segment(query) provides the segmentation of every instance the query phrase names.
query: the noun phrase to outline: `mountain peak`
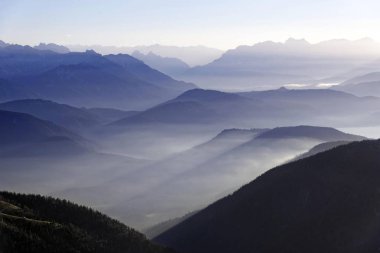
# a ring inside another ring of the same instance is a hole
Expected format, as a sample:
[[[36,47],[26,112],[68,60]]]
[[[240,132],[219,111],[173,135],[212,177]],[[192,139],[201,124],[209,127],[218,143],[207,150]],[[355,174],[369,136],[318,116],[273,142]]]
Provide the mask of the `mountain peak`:
[[[288,38],[284,44],[293,45],[298,45],[296,46],[305,45],[310,45],[310,44],[307,40],[303,39]]]
[[[278,127],[263,133],[257,137],[261,139],[284,138],[290,138],[301,137],[310,138],[328,141],[349,140],[355,141],[359,141],[365,139],[365,137],[347,134],[338,130],[334,128],[328,127],[321,127],[315,126],[299,125],[301,126],[282,127]]]
[[[70,50],[64,46],[52,43],[41,43],[33,48],[40,50],[47,50],[52,51],[58,53],[62,53],[62,54],[71,52],[70,51]]]
[[[0,47],[5,47],[9,45],[10,44],[5,43],[4,41],[0,40]]]
[[[277,90],[281,92],[288,91],[290,90],[283,86],[279,88],[279,89]]]
[[[94,54],[98,55],[99,54],[95,51],[91,49],[89,49],[84,52],[87,54]]]
[[[132,52],[131,56],[136,58],[139,59],[140,57],[144,57],[146,55],[144,54],[138,50],[136,50]]]
[[[189,100],[187,99],[199,101],[200,100],[204,101],[222,99],[231,99],[242,98],[242,97],[236,94],[228,93],[220,91],[215,90],[211,90],[201,89],[197,88],[199,89],[194,89],[186,91],[176,98],[175,100]]]

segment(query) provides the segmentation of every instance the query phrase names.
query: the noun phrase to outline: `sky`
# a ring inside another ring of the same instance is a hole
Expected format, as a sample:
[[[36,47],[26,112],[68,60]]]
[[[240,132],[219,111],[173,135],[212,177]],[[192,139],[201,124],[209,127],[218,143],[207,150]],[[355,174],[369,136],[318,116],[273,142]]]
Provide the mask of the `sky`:
[[[159,44],[180,46],[201,45],[223,49],[233,48],[239,45],[250,45],[265,40],[284,41],[289,37],[298,38],[304,38],[311,42],[316,42],[336,38],[357,39],[369,37],[380,42],[380,1],[375,0],[238,0],[79,0],[0,0],[0,39],[7,42],[33,45],[42,42],[51,42],[61,44],[68,44],[129,46]]]

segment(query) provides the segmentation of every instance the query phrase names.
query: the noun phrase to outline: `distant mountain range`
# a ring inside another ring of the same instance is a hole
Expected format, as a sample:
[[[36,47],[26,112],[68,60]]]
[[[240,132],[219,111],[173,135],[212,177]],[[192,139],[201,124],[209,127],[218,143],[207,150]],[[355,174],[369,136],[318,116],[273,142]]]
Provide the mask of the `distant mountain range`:
[[[132,52],[132,56],[142,61],[149,66],[162,72],[170,76],[174,77],[178,76],[182,74],[190,68],[190,66],[181,60],[176,58],[168,57],[163,57],[150,52],[148,54],[144,54],[138,51]]]
[[[173,46],[169,46],[156,44],[148,46],[122,47],[110,46],[92,45],[66,45],[71,51],[76,52],[76,51],[83,52],[90,49],[100,53],[104,55],[109,54],[117,54],[121,53],[128,54],[133,54],[133,52],[138,51],[144,54],[152,53],[158,55],[162,57],[177,58],[191,66],[203,65],[211,62],[219,57],[223,54],[223,51],[218,49],[201,46],[191,46],[185,47]]]
[[[45,51],[52,51],[58,53],[69,53],[70,51],[67,47],[53,43],[41,43],[32,47],[35,49]],[[11,46],[12,44],[4,42],[5,41],[0,40],[0,47],[4,47]]]
[[[42,253],[55,252],[59,253],[78,252],[99,252],[116,253],[120,252],[129,253],[174,253],[175,251],[160,246],[150,242],[143,235],[129,227],[100,213],[86,207],[77,205],[67,201],[36,195],[28,195],[5,192],[0,192],[0,216],[1,220],[0,227],[0,252],[37,252]]]
[[[214,203],[173,228],[157,237],[154,241],[168,245],[182,252],[202,253],[207,252],[348,252],[376,252],[380,245],[378,240],[379,228],[375,225],[380,221],[377,212],[379,208],[379,197],[377,191],[379,183],[379,161],[380,141],[363,141],[341,146],[325,152],[294,162],[283,165],[270,170],[232,194]]]
[[[331,40],[313,44],[304,40],[290,39],[283,43],[268,41],[248,46],[243,45],[225,52],[215,49],[200,46],[194,47],[182,47],[155,45],[149,46],[124,47],[100,46],[63,46],[52,43],[42,43],[32,48],[44,52],[53,52],[61,54],[66,54],[70,52],[84,52],[88,50],[93,50],[104,55],[111,54],[129,54],[139,59],[149,66],[177,79],[194,83],[203,88],[210,89],[235,91],[248,90],[264,90],[276,88],[286,85],[295,86],[312,85],[333,85],[353,77],[379,71],[380,47],[379,43],[367,38],[355,41],[343,40]],[[2,42],[0,48],[15,47],[13,45]],[[143,79],[140,74],[139,78]]]
[[[229,93],[212,90],[195,89],[187,91],[173,99],[130,117],[115,122],[111,125],[120,129],[135,126],[153,126],[161,124],[196,124],[243,127],[255,126],[260,127],[276,126],[281,119],[281,124],[318,124],[323,117],[325,123],[330,125],[363,124],[369,123],[372,113],[377,112],[380,104],[380,98],[359,97],[340,91],[325,89],[316,89],[300,90],[281,88],[274,90],[249,92],[241,93]],[[350,122],[346,120],[350,115]]]
[[[204,88],[232,90],[262,89],[261,90],[282,86],[286,84],[308,84],[317,83],[321,80],[353,70],[359,66],[367,64],[380,58],[380,45],[369,39],[365,39],[356,41],[340,40],[334,40],[311,44],[304,40],[289,39],[284,43],[277,43],[269,41],[256,44],[252,46],[240,46],[235,49],[229,50],[218,59],[206,65],[192,68],[183,74],[182,79],[193,82]]]
[[[195,87],[193,84],[177,81],[166,75],[149,67],[142,62],[128,55],[117,55],[103,56],[91,51],[83,53],[58,53],[48,50],[38,50],[28,46],[11,45],[0,48],[0,101],[6,101],[25,98],[40,98],[78,106],[95,107],[112,107],[124,109],[139,109],[148,107],[174,97],[182,92]]]
[[[380,72],[373,72],[363,75],[354,77],[354,78],[347,80],[336,87],[337,89],[352,93],[361,96],[380,96]]]
[[[33,48],[40,50],[47,50],[52,51],[58,53],[63,53],[61,54],[68,53],[71,51],[68,48],[61,45],[59,45],[52,43],[41,43]]]

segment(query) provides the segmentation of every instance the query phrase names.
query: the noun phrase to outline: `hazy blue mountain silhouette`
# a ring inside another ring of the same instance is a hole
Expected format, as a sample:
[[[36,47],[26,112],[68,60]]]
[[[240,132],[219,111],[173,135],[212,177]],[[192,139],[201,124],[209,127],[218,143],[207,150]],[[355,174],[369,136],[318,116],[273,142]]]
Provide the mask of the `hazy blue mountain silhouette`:
[[[186,90],[196,86],[183,82],[177,81],[166,75],[149,67],[142,62],[128,55],[107,56],[105,57],[92,51],[87,51],[83,53],[67,53],[61,54],[46,50],[38,50],[28,46],[13,45],[0,48],[0,77],[11,82],[2,85],[2,101],[24,98],[41,98],[79,106],[96,107],[114,107],[128,109],[146,108],[154,105],[176,96]],[[15,93],[15,97],[10,96]]]
[[[273,90],[260,91],[244,92],[238,94],[247,97],[261,99],[277,101],[285,101],[317,103],[322,103],[321,98],[325,98],[324,102],[331,103],[334,101],[353,99],[355,99],[354,95],[340,91],[338,91],[331,89],[290,89],[283,87]]]
[[[258,114],[266,107],[269,111],[264,114],[271,115],[270,108],[274,110],[279,109],[270,105],[264,105],[261,101],[249,99],[236,94],[222,92],[218,91],[197,89],[193,89],[185,92],[179,96],[166,102],[128,118],[114,123],[113,126],[120,126],[133,124],[154,123],[160,123],[173,124],[182,123],[205,124],[217,124],[223,122],[230,122],[237,118],[243,118],[249,115]]]
[[[33,48],[40,50],[49,50],[58,53],[69,53],[70,51],[67,47],[60,45],[52,43],[41,43]]]
[[[204,87],[216,89],[226,88],[233,89],[251,89],[255,88],[266,89],[281,86],[286,84],[313,83],[314,81],[343,73],[353,69],[360,65],[368,63],[380,57],[378,50],[379,46],[376,42],[366,39],[357,41],[337,40],[326,41],[316,44],[311,44],[304,40],[289,39],[284,43],[279,43],[268,41],[256,44],[252,46],[240,46],[235,49],[228,50],[218,59],[206,65],[195,67],[187,71],[184,75],[185,80],[191,81]],[[340,47],[340,51],[335,49]]]
[[[351,123],[357,121],[364,125],[370,121],[369,116],[376,112],[380,103],[380,99],[364,97],[358,97],[351,94],[340,91],[325,89],[294,90],[292,89],[281,88],[275,90],[259,91],[239,93],[230,93],[212,90],[193,89],[185,92],[173,99],[123,120],[114,123],[113,126],[160,123],[170,124],[185,123],[203,124],[212,123],[226,126],[231,125],[243,128],[254,125],[260,127],[277,126],[280,119],[283,124],[319,124],[321,118],[327,119],[324,124],[347,124],[347,117],[351,116]]]
[[[217,112],[199,103],[195,102],[187,101],[189,102],[174,102],[162,104],[127,118],[126,119],[122,119],[116,122],[112,123],[112,126],[134,125],[139,124],[156,124],[165,123],[169,124],[190,123],[211,123],[223,116],[218,116]]]
[[[182,91],[192,89],[196,87],[194,84],[192,84],[180,81],[177,81],[166,75],[152,68],[145,64],[141,61],[129,55],[125,54],[118,54],[116,55],[110,55],[104,56],[109,60],[121,66],[129,71],[142,80],[147,82],[152,83],[162,88],[167,88],[169,93],[172,88],[175,91]]]
[[[344,82],[337,86],[335,87],[338,89],[352,93],[361,96],[380,96],[380,72],[374,72],[355,77]]]
[[[333,128],[325,127],[303,126],[297,126],[293,127],[281,127],[275,128],[269,131],[267,131],[259,135],[256,139],[265,139],[288,138],[310,138],[317,139],[323,141],[334,141],[345,140],[356,141],[363,140],[363,137],[345,133],[340,131]]]
[[[2,123],[0,127],[0,137],[1,141],[0,148],[0,155],[5,156],[45,155],[53,154],[57,155],[74,154],[79,154],[92,151],[90,143],[83,138],[76,134],[50,122],[39,119],[28,114],[8,111],[0,111],[0,120]]]
[[[103,120],[102,118],[97,116],[93,113],[85,109],[78,108],[67,105],[45,100],[39,99],[26,99],[24,100],[20,100],[12,101],[0,104],[0,110],[12,111],[16,112],[25,113],[29,114],[41,119],[53,122],[66,128],[76,130],[82,130],[90,128],[99,125]]]
[[[179,59],[175,58],[167,57],[163,57],[150,52],[148,54],[144,54],[138,51],[134,51],[136,52],[133,52],[132,56],[142,61],[149,66],[160,71],[161,72],[174,77],[184,73],[184,72],[190,68],[186,63]]]
[[[1,101],[8,101],[18,99],[32,98],[35,97],[35,94],[31,94],[27,91],[24,91],[21,86],[20,88],[17,84],[5,79],[0,78],[0,95]]]
[[[380,72],[372,72],[367,74],[358,76],[355,77],[345,81],[346,82],[341,83],[342,86],[357,85],[355,84],[364,83],[378,81],[380,80]],[[340,87],[339,85],[338,87]]]
[[[177,58],[181,60],[187,64],[191,66],[203,65],[209,63],[222,55],[223,51],[218,49],[201,46],[187,46],[183,47],[177,46],[168,46],[164,45],[154,44],[154,45],[126,47],[107,46],[93,45],[67,45],[73,51],[85,51],[91,49],[96,51],[104,55],[111,54],[116,54],[120,53],[127,54],[133,54],[133,52],[138,51],[144,54],[147,54],[151,52],[162,57]]]
[[[0,40],[0,47],[4,47],[9,46],[9,44],[4,42],[5,41]]]
[[[100,119],[105,123],[109,123],[125,118],[133,116],[139,113],[139,111],[128,111],[120,110],[112,108],[100,108],[97,107],[93,108],[81,108],[85,110],[86,110],[95,116]]]
[[[121,108],[136,105],[141,108],[145,103],[144,98],[152,104],[151,100],[160,101],[160,94],[163,94],[165,90],[140,80],[131,75],[126,81],[126,78],[121,78],[92,65],[86,64],[77,64],[75,65],[61,65],[44,73],[37,76],[24,78],[22,82],[24,87],[23,89],[35,94],[39,97],[70,104],[77,106],[100,107],[114,107]]]

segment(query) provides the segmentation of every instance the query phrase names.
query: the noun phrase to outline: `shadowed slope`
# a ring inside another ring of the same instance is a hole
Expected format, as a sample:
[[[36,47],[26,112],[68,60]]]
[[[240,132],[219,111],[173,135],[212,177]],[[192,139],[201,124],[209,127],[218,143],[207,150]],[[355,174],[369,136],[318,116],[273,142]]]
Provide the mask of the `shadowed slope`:
[[[380,245],[378,238],[380,234],[380,220],[378,214],[380,207],[380,198],[378,192],[380,173],[380,141],[364,141],[345,145],[317,155],[272,169],[233,194],[220,200],[172,229],[157,237],[155,241],[169,245],[183,252],[201,253],[206,252],[357,252],[376,252]]]

